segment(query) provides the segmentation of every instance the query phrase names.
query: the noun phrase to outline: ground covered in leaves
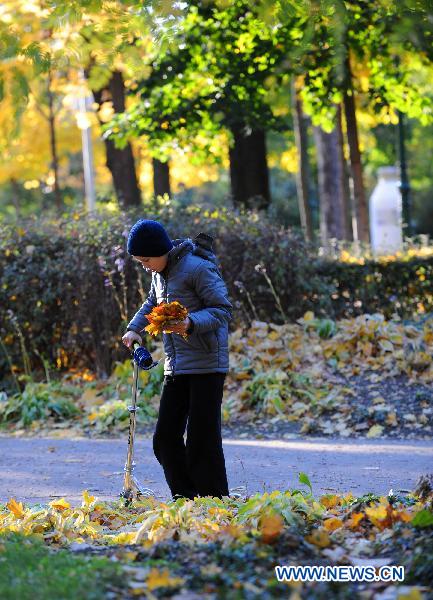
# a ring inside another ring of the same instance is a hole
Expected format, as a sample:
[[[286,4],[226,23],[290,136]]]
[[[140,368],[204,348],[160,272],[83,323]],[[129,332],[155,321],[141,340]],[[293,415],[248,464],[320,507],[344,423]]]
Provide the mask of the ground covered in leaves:
[[[2,598],[139,598],[278,598],[285,597],[293,599],[356,598],[381,600],[394,598],[427,599],[433,595],[433,476],[423,476],[411,493],[396,495],[391,490],[387,496],[366,495],[356,498],[350,494],[329,494],[315,498],[307,474],[299,473],[299,488],[245,497],[179,499],[175,502],[163,503],[152,497],[139,499],[126,507],[122,501],[102,502],[84,490],[81,506],[71,506],[65,498],[55,500],[46,505],[27,506],[12,497],[6,505],[0,505],[0,592]],[[379,568],[393,565],[405,567],[403,582],[326,582],[277,581],[275,566],[281,565],[347,565],[352,567],[370,565]]]
[[[313,313],[307,313],[298,322],[283,325],[254,321],[247,331],[239,329],[230,334],[230,371],[226,379],[222,412],[224,435],[255,436],[259,438],[288,437],[295,435],[357,437],[389,437],[431,439],[433,431],[433,361],[433,319],[429,315],[416,322],[388,321],[381,314],[365,315],[336,322],[326,319],[316,319]],[[71,371],[62,380],[45,383],[27,382],[24,392],[15,395],[0,393],[0,421],[2,429],[18,435],[51,433],[57,430],[58,436],[75,435],[106,436],[128,428],[132,373],[131,360],[117,364],[110,378],[105,381],[97,381],[91,373]],[[141,371],[138,422],[138,432],[152,432],[156,420],[163,377],[163,348],[158,341],[152,349],[153,357],[162,361],[150,372]]]

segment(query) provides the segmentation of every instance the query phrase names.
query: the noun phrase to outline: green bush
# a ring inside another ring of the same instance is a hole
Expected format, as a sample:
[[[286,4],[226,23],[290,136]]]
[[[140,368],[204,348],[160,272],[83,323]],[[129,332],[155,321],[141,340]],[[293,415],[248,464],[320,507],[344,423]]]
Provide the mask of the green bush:
[[[126,254],[126,238],[133,223],[143,216],[161,221],[172,238],[193,237],[203,230],[215,238],[214,247],[234,308],[234,317],[230,325],[231,331],[256,319],[278,323],[295,320],[310,310],[320,320],[355,316],[363,313],[383,312],[387,318],[396,313],[405,318],[432,308],[433,290],[433,258],[406,257],[402,260],[382,263],[371,260],[361,264],[351,264],[318,257],[317,251],[289,229],[274,224],[261,214],[253,211],[241,212],[219,208],[214,210],[192,205],[180,206],[169,202],[148,212],[144,209],[88,216],[74,213],[57,220],[34,218],[17,226],[0,225],[0,375],[27,373],[50,368],[60,370],[88,368],[100,377],[108,377],[116,361],[124,361],[130,354],[121,341],[126,325],[147,295],[151,278]],[[326,337],[332,334],[332,325],[321,321],[320,336]],[[153,339],[145,335],[145,343],[152,349]]]
[[[70,419],[75,416],[79,415],[80,411],[75,405],[72,398],[77,395],[77,388],[65,385],[58,382],[42,383],[28,382],[23,392],[15,394],[9,397],[5,392],[0,392],[0,423],[12,422],[24,427],[30,426],[32,422],[38,420],[45,420],[49,417],[53,417],[57,421]]]

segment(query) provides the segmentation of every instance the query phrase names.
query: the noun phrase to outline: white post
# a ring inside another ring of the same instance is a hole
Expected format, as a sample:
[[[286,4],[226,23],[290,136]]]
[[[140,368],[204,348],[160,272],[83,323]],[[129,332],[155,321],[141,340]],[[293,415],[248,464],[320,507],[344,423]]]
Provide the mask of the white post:
[[[91,94],[84,95],[80,94],[78,98],[78,107],[80,119],[79,120],[79,126],[81,130],[82,138],[82,149],[85,190],[85,198],[87,211],[91,212],[95,210],[95,186],[93,160],[93,147],[91,133],[91,125],[87,117],[86,113],[92,109],[93,95]],[[80,76],[84,88],[85,79],[83,71],[81,69]]]
[[[402,199],[399,184],[399,175],[397,167],[389,166],[378,169],[379,180],[370,198],[370,230],[372,251],[374,255],[392,254],[403,249],[402,222]]]

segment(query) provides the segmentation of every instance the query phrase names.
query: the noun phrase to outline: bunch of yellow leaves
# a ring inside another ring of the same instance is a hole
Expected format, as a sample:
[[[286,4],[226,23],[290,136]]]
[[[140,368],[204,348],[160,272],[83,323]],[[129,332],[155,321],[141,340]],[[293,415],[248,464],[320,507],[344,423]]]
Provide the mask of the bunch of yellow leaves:
[[[187,308],[177,301],[175,301],[168,303],[161,303],[154,307],[150,313],[146,315],[146,316],[150,323],[145,327],[145,331],[155,336],[163,332],[170,333],[172,330],[170,326],[185,320],[188,314]],[[182,337],[187,338],[187,334],[182,334]]]

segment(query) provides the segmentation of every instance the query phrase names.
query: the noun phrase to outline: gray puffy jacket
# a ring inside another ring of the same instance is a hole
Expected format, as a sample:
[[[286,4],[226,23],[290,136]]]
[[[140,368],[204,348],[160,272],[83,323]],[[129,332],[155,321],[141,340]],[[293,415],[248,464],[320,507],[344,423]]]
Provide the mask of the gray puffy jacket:
[[[127,329],[141,333],[148,323],[145,315],[151,312],[152,308],[162,302],[178,301],[188,309],[188,315],[193,323],[193,330],[186,341],[181,335],[174,333],[162,333],[165,354],[164,373],[172,375],[179,374],[217,372],[229,372],[228,324],[232,317],[232,305],[228,297],[227,289],[217,265],[215,255],[211,249],[210,236],[205,241],[200,234],[194,239],[184,238],[172,240],[174,247],[168,252],[168,262],[163,274],[153,271],[149,296],[128,324]]]

